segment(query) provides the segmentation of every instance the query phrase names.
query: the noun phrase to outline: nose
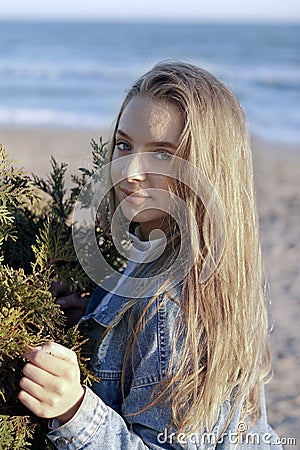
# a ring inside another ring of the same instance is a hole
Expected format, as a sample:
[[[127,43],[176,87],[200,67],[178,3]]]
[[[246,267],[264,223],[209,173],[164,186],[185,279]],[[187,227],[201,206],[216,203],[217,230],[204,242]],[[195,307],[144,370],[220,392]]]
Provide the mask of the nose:
[[[143,172],[142,163],[142,158],[141,158],[139,153],[137,153],[130,155],[126,156],[126,161],[124,166],[122,170],[122,176],[129,182],[135,182],[144,181],[145,177],[145,173]]]

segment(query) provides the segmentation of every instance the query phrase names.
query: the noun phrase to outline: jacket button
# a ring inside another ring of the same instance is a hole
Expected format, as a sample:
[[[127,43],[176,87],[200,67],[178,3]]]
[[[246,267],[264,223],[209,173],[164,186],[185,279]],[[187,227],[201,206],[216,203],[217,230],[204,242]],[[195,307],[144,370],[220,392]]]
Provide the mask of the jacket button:
[[[70,441],[67,439],[63,437],[57,437],[59,438],[55,439],[55,443],[58,449],[65,449],[68,445]]]

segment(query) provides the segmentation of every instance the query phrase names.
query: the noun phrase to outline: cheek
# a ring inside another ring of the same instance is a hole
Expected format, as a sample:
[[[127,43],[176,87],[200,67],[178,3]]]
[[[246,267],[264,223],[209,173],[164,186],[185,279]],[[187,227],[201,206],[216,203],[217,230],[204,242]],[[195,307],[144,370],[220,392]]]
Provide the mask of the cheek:
[[[153,195],[153,207],[164,212],[170,213],[171,201],[170,195],[170,191],[169,187],[171,183],[171,181],[169,177],[158,175],[153,175],[151,181],[151,188],[158,189]]]
[[[170,182],[170,178],[166,176],[158,175],[152,175],[154,174],[150,175],[150,183],[152,188],[155,188],[168,191],[169,189]]]

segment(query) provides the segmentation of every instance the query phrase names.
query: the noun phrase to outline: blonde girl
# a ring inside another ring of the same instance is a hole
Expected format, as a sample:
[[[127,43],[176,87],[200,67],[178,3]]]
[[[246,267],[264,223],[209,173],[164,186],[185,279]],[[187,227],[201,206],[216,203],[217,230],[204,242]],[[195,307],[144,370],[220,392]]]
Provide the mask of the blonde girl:
[[[212,74],[191,64],[167,61],[158,64],[134,83],[128,92],[118,115],[111,143],[111,179],[110,220],[117,214],[120,227],[127,221],[130,225],[129,238],[132,244],[127,267],[110,293],[101,286],[94,292],[80,326],[89,337],[90,366],[99,379],[92,389],[81,385],[75,353],[54,343],[48,343],[25,354],[28,359],[21,382],[20,400],[38,416],[51,418],[48,437],[58,448],[75,449],[194,449],[205,448],[230,449],[280,448],[278,437],[267,423],[263,387],[270,371],[267,317],[263,289],[257,212],[254,193],[251,149],[243,112],[235,96]]]

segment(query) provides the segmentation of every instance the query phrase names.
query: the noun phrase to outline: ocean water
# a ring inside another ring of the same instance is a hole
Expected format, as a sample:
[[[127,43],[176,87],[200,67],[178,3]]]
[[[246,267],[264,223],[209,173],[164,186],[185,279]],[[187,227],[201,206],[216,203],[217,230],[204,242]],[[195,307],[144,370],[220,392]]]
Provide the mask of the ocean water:
[[[300,25],[274,25],[170,24],[88,23],[0,22],[0,125],[84,127],[102,128],[111,126],[125,92],[133,81],[156,62],[165,59],[179,59],[198,64],[211,71],[235,92],[246,113],[252,134],[274,141],[300,144]]]

